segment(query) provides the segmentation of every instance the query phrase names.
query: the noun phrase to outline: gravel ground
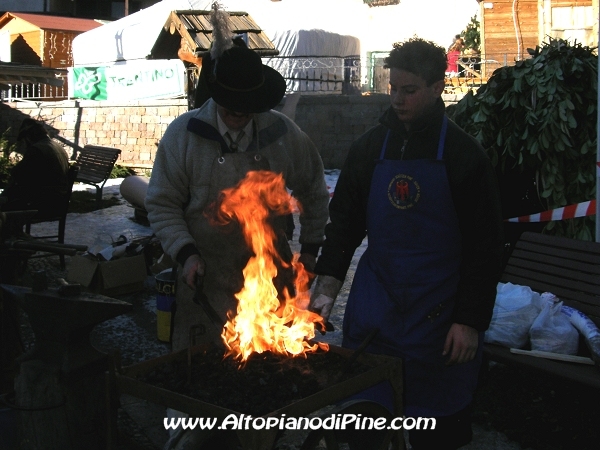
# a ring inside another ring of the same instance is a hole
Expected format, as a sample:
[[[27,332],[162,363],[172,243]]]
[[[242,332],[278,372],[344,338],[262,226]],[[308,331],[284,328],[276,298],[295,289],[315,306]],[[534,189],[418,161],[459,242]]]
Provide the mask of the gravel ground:
[[[590,393],[575,385],[495,364],[485,371],[476,398],[474,440],[465,450],[586,449],[598,448],[598,436],[592,421],[598,418],[587,411],[596,411],[600,398],[597,392]],[[148,277],[144,290],[133,295],[117,297],[134,305],[131,312],[102,323],[93,330],[92,339],[97,347],[108,352],[118,350],[124,366],[151,359],[169,352],[169,345],[157,340],[154,281],[152,277]],[[120,205],[86,214],[69,214],[66,230],[66,243],[89,245],[107,245],[122,235],[132,238],[151,236],[151,229],[133,220],[133,209],[124,202]],[[139,449],[150,450],[162,448],[167,438],[161,422],[165,416],[163,408],[129,396],[121,396],[122,408],[119,412],[119,425],[121,433],[120,450]],[[341,342],[343,313],[355,267],[366,245],[365,241],[354,258],[350,272],[335,305],[330,319],[336,330],[324,336],[322,340],[338,346]],[[46,269],[51,280],[67,274],[59,268],[57,257],[30,260],[29,271]],[[279,449],[298,450],[305,436],[287,435],[278,445]],[[122,201],[118,189],[120,180],[109,180],[104,190],[104,196],[116,196]],[[54,225],[41,224],[31,230],[34,234]],[[336,172],[328,175],[328,184],[334,188]],[[86,189],[84,185],[75,188]]]

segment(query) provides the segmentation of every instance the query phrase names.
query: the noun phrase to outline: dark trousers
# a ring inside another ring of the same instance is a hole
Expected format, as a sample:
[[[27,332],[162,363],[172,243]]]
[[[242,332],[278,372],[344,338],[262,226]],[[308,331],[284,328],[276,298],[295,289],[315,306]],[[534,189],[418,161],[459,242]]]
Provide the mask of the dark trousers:
[[[409,431],[409,440],[413,450],[454,450],[469,443],[472,439],[471,416],[472,406],[468,407],[450,416],[436,417],[436,425],[435,429],[419,430],[413,430]]]

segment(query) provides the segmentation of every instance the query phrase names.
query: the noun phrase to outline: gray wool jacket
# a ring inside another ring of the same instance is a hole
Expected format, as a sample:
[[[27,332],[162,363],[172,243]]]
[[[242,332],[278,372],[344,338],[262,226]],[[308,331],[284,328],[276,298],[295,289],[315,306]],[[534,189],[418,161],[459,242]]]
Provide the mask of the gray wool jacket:
[[[159,144],[145,202],[149,220],[153,230],[161,242],[164,251],[181,264],[193,253],[204,254],[203,249],[210,247],[212,238],[202,231],[204,225],[200,223],[207,207],[217,194],[214,189],[234,186],[238,181],[240,173],[249,168],[239,166],[231,152],[217,129],[217,104],[211,99],[200,108],[182,114],[170,124]],[[329,196],[325,182],[322,160],[318,151],[308,136],[292,121],[284,115],[274,111],[254,115],[255,131],[253,139],[246,153],[268,164],[269,170],[283,175],[286,185],[301,206],[299,242],[302,246],[302,252],[316,254],[324,238],[324,228],[327,221]]]

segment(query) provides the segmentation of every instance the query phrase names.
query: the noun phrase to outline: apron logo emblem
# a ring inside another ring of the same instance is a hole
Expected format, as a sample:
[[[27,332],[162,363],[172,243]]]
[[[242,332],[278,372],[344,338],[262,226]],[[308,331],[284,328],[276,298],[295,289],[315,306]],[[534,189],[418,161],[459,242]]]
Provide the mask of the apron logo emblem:
[[[413,207],[420,199],[421,190],[418,182],[408,175],[403,174],[399,174],[392,179],[388,187],[388,198],[393,206],[399,209],[407,209]]]

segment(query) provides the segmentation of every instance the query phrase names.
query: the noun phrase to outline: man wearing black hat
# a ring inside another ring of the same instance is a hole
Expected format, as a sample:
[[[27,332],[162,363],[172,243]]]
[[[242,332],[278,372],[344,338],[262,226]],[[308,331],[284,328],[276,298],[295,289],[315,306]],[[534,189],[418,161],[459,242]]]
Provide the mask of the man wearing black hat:
[[[302,247],[300,260],[311,270],[324,235],[329,197],[324,178],[322,161],[315,146],[293,121],[272,109],[281,101],[286,89],[285,80],[277,71],[263,64],[258,54],[242,46],[231,46],[215,59],[206,80],[212,98],[200,107],[184,114],[171,123],[159,145],[145,201],[148,218],[166,253],[179,263],[181,276],[177,286],[175,325],[172,341],[173,351],[188,347],[190,326],[203,322],[207,333],[196,341],[220,341],[221,328],[213,324],[192,300],[197,282],[202,278],[204,292],[211,305],[224,321],[228,311],[235,311],[235,295],[243,286],[243,269],[251,254],[240,232],[228,233],[210,223],[204,212],[224,188],[235,186],[250,170],[267,170],[283,174],[287,187],[302,205],[300,243]],[[285,236],[279,243],[280,253],[292,258]]]
[[[0,207],[3,211],[26,210],[38,210],[37,216],[45,217],[51,214],[57,206],[61,203],[68,188],[67,172],[69,165],[67,152],[49,137],[43,124],[31,118],[22,121],[17,139],[17,152],[22,154],[23,158],[14,166],[10,174],[9,182],[2,194],[3,200]]]

